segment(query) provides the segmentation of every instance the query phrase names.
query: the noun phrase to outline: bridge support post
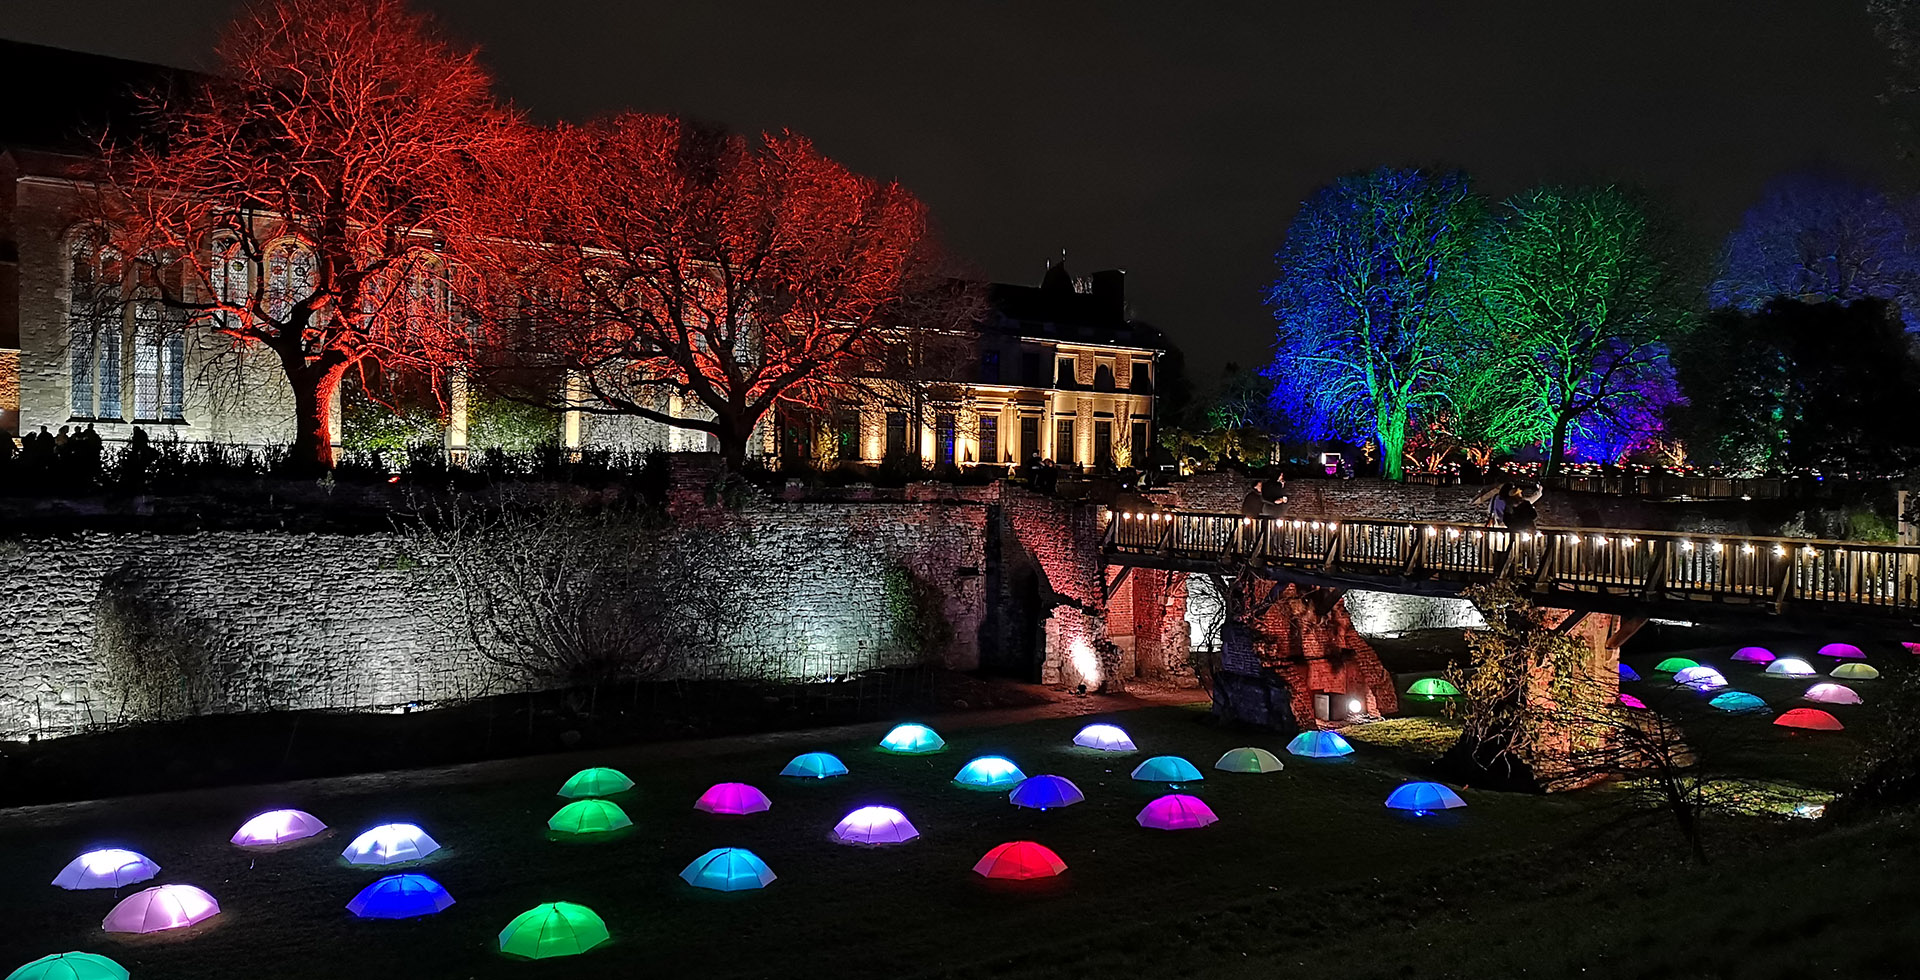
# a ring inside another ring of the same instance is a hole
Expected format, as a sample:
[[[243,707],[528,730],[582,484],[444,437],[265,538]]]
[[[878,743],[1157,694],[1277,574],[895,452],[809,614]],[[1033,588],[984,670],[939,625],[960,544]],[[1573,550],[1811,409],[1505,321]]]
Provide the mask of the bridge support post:
[[[1329,727],[1393,713],[1399,707],[1391,679],[1370,645],[1353,627],[1337,590],[1304,588],[1243,574],[1236,579],[1228,597],[1228,621],[1223,632],[1222,668],[1214,679],[1214,714],[1224,720],[1286,732],[1302,728]]]

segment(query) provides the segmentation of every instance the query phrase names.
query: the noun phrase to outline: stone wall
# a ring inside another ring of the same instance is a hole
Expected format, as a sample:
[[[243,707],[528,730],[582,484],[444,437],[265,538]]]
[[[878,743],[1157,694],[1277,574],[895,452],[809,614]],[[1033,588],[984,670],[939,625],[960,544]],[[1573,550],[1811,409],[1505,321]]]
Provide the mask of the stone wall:
[[[473,651],[463,638],[455,594],[439,569],[419,565],[394,533],[343,535],[223,531],[169,535],[95,532],[0,541],[0,736],[62,732],[87,721],[116,720],[123,715],[111,636],[124,634],[130,612],[176,624],[193,636],[194,681],[205,693],[200,709],[217,712],[392,705],[525,689],[528,679],[506,674]],[[725,665],[728,673],[765,678],[820,677],[918,659],[892,640],[884,574],[903,566],[941,591],[955,638],[940,657],[950,668],[971,669],[979,659],[986,508],[974,502],[904,503],[759,503],[721,517],[706,529],[739,571],[732,636],[740,639],[742,656]]]
[[[1477,629],[1485,627],[1485,620],[1471,602],[1457,598],[1351,590],[1344,595],[1343,604],[1354,628],[1363,636],[1396,636],[1415,631],[1438,629]]]
[[[1266,677],[1278,682],[1272,688],[1284,687],[1293,716],[1292,725],[1305,728],[1362,717],[1382,717],[1397,712],[1398,703],[1392,677],[1369,644],[1354,627],[1342,603],[1328,600],[1328,592],[1286,584],[1253,582],[1244,597],[1245,608],[1254,611],[1253,619],[1234,623],[1225,631],[1222,664],[1227,671],[1245,677]],[[1233,718],[1265,727],[1288,728],[1287,719]],[[1315,695],[1330,698],[1331,718],[1317,718]],[[1357,711],[1347,708],[1348,700],[1360,703]]]

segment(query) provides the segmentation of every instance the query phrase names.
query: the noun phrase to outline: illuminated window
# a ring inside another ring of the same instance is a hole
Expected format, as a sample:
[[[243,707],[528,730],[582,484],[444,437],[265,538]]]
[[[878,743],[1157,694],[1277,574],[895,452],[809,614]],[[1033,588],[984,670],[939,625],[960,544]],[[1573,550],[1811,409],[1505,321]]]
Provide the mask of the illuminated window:
[[[124,335],[121,296],[126,269],[117,252],[101,244],[93,235],[83,233],[70,243],[68,336],[70,371],[70,415],[84,419],[117,419],[121,416],[120,373]]]
[[[131,377],[134,399],[133,416],[136,421],[179,421],[183,416],[184,386],[184,343],[187,320],[185,311],[165,305],[162,296],[182,297],[181,265],[175,261],[158,268],[143,263],[139,268],[138,283],[134,304],[133,356]]]
[[[314,294],[317,258],[312,248],[299,239],[287,238],[269,244],[267,251],[265,279],[267,316],[277,321],[284,321],[297,303]]]
[[[1071,418],[1061,418],[1056,420],[1055,448],[1054,457],[1055,462],[1061,464],[1071,464],[1075,462],[1075,420]]]
[[[979,461],[988,464],[996,464],[1000,462],[1000,454],[998,428],[998,415],[982,414],[979,418]]]

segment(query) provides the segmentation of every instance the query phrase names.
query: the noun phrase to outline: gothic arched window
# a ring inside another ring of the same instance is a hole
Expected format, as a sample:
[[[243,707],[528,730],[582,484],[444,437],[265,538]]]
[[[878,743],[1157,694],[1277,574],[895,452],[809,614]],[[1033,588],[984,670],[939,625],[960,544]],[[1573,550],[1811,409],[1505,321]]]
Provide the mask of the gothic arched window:
[[[69,242],[69,309],[70,415],[77,419],[119,419],[122,413],[120,378],[125,332],[122,293],[128,269],[119,254],[92,232],[77,233]]]

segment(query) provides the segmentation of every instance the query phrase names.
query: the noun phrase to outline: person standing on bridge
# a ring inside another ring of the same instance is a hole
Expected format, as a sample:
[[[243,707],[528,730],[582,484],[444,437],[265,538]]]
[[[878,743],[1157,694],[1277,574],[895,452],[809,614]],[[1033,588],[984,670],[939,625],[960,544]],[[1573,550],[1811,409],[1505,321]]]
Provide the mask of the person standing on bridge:
[[[1491,487],[1474,498],[1472,504],[1477,507],[1483,508],[1487,524],[1492,527],[1505,527],[1507,507],[1515,488],[1514,483],[1508,482]]]
[[[1537,515],[1536,503],[1543,495],[1544,489],[1538,482],[1517,487],[1508,498],[1505,517],[1505,525],[1511,530],[1530,533],[1536,529]]]

